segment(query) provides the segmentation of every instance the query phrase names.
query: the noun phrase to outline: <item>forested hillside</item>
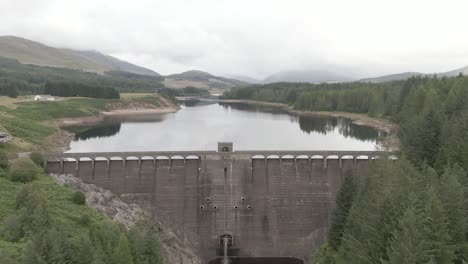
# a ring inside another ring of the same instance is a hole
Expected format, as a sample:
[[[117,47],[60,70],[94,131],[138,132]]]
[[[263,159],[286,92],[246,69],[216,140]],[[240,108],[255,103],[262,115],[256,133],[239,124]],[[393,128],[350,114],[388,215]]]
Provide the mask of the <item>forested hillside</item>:
[[[5,264],[50,264],[54,263],[87,264],[103,263],[102,264],[162,263],[158,232],[158,227],[153,223],[147,221],[135,225],[130,231],[90,207],[86,206],[85,196],[80,192],[75,192],[54,182],[52,178],[45,175],[40,165],[42,158],[36,154],[31,156],[35,162],[28,158],[21,158],[9,163],[0,145],[0,193],[2,200],[0,207],[0,263]]]
[[[47,82],[67,84],[73,85],[78,83],[83,86],[92,87],[98,89],[104,87],[108,89],[115,89],[122,92],[154,92],[165,86],[162,83],[164,77],[156,76],[149,76],[117,71],[108,72],[105,76],[93,73],[88,73],[76,70],[62,68],[44,67],[23,64],[11,59],[0,58],[0,95],[6,95],[14,97],[20,94],[40,94],[45,92],[45,87]]]
[[[283,83],[232,89],[225,98],[257,100],[289,104],[300,110],[317,111],[341,111],[367,114],[372,116],[390,119],[400,124],[401,154],[398,161],[376,161],[369,176],[352,175],[347,178],[337,198],[336,208],[333,215],[327,244],[315,255],[315,263],[466,263],[468,259],[468,181],[466,173],[468,169],[468,78],[461,76],[450,78],[416,77],[403,81],[380,84],[358,83],[324,84],[320,85]]]
[[[468,104],[468,78],[462,76],[450,78],[416,77],[409,80],[379,84],[361,83],[320,84],[290,83],[279,83],[268,85],[258,85],[231,89],[223,98],[247,99],[252,100],[286,103],[293,106],[297,109],[312,111],[338,111],[368,114],[375,117],[387,118],[398,123],[401,127],[399,136],[402,142],[402,150],[406,157],[419,167],[424,163],[434,167],[440,172],[448,164],[458,163],[466,169],[468,168]]]
[[[41,43],[15,36],[0,36],[0,57],[8,58],[17,60],[21,63],[34,65],[73,69],[88,72],[93,72],[102,74],[109,71],[122,71],[144,75],[159,76],[159,74],[151,70],[123,61],[111,56],[103,54],[97,51],[64,49],[57,48],[45,45]]]

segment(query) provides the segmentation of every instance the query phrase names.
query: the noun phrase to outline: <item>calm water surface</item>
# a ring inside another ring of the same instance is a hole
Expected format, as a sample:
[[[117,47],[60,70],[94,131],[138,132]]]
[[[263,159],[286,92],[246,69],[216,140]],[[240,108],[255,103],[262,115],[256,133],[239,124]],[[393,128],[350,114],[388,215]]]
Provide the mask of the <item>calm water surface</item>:
[[[243,150],[374,150],[380,143],[384,133],[372,128],[353,124],[349,119],[330,117],[299,117],[290,115],[281,110],[275,108],[242,104],[233,104],[198,102],[185,102],[182,109],[175,113],[171,114],[136,117],[124,120],[111,119],[94,127],[82,128],[73,128],[73,131],[80,131],[71,143],[69,152],[139,151],[200,150],[215,150],[217,142],[226,141],[234,142],[234,149]]]

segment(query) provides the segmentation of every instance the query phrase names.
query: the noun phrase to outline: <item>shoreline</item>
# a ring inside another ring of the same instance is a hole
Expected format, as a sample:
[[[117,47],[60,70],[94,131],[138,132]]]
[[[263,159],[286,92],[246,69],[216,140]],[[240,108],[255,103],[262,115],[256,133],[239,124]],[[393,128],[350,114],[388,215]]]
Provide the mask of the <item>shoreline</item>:
[[[92,126],[103,122],[110,118],[115,118],[124,120],[127,118],[148,118],[171,113],[175,113],[181,108],[169,107],[164,108],[121,109],[109,111],[103,111],[93,116],[70,118],[62,118],[53,121],[58,131],[47,137],[43,145],[48,151],[59,152],[63,152],[70,149],[70,143],[73,141],[75,134],[67,131],[63,128],[75,126]],[[399,150],[400,142],[398,136],[398,125],[385,119],[375,118],[362,114],[343,112],[317,111],[305,111],[294,109],[290,106],[282,103],[265,102],[260,101],[231,99],[227,100],[218,100],[218,102],[225,103],[237,103],[277,107],[292,115],[299,116],[340,117],[350,119],[353,124],[371,127],[387,133],[382,145],[389,150]]]
[[[80,126],[93,126],[103,122],[110,118],[113,118],[125,120],[127,118],[141,118],[156,117],[161,115],[173,113],[177,112],[180,108],[170,107],[164,108],[152,108],[130,109],[121,109],[109,111],[103,111],[93,116],[70,118],[61,118],[53,121],[54,125],[57,129],[56,132],[46,138],[42,148],[46,149],[53,152],[64,152],[70,150],[70,143],[74,140],[75,134],[63,129],[67,127]]]
[[[384,147],[392,151],[399,150],[400,145],[400,141],[398,137],[398,131],[399,127],[397,124],[385,119],[371,117],[365,114],[342,112],[318,111],[306,111],[294,109],[293,107],[283,103],[267,102],[250,100],[230,99],[220,99],[219,102],[224,103],[233,103],[248,104],[266,106],[277,107],[285,111],[289,114],[298,116],[341,117],[350,119],[353,124],[371,127],[386,133],[386,136],[383,143]]]
[[[109,111],[104,111],[100,112],[96,115],[92,116],[81,117],[71,118],[62,118],[57,120],[59,128],[71,126],[78,126],[95,125],[104,121],[108,118],[115,117],[115,118],[124,117],[140,117],[173,113],[177,112],[180,108],[144,108],[140,109],[121,109]]]

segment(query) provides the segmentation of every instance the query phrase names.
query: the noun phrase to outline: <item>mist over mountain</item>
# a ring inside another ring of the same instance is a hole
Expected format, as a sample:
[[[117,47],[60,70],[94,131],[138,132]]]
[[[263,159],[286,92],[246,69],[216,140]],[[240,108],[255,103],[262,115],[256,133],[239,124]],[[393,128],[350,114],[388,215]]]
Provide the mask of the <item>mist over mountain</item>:
[[[227,78],[233,79],[241,81],[248,83],[254,84],[258,83],[262,83],[263,81],[264,80],[254,78],[249,76],[244,75],[232,74],[230,75],[226,75]]]
[[[295,71],[284,71],[273,74],[263,80],[264,83],[285,82],[302,82],[311,83],[334,82],[338,82],[349,81],[353,80],[352,76],[344,74],[337,72],[325,70],[299,70]]]

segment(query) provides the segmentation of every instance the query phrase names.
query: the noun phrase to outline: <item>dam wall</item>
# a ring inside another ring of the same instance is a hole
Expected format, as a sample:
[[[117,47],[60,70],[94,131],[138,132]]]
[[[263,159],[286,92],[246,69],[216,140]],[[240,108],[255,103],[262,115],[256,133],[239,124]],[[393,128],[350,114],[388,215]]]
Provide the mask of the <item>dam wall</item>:
[[[164,223],[178,230],[187,230],[197,235],[198,249],[205,262],[216,258],[219,254],[220,236],[229,235],[232,239],[230,254],[243,257],[293,257],[308,261],[312,252],[325,242],[330,216],[334,206],[335,197],[346,176],[353,174],[357,176],[367,173],[371,161],[382,153],[378,152],[322,151],[232,151],[232,144],[221,142],[218,151],[180,152],[64,153],[46,155],[48,173],[71,174],[88,183],[95,184],[118,194],[133,194],[146,195],[151,200],[157,214]]]

